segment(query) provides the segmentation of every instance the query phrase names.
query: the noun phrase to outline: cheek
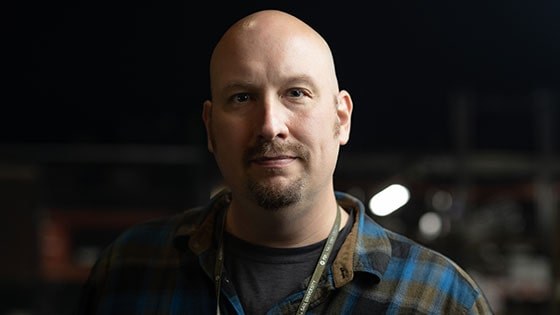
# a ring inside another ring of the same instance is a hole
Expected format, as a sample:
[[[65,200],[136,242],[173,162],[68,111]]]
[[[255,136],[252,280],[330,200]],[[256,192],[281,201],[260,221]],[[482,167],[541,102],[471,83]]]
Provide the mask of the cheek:
[[[329,145],[324,142],[337,138],[340,131],[340,124],[333,112],[323,112],[321,113],[317,113],[305,115],[300,115],[295,118],[292,127],[292,134],[298,134],[302,139],[302,140],[311,145],[320,143],[323,145]]]
[[[247,132],[243,123],[237,122],[231,120],[218,118],[214,122],[211,129],[211,140],[214,148],[214,152],[225,156],[234,155],[238,152],[241,152],[246,146],[245,140]]]
[[[308,129],[307,132],[307,141],[313,149],[311,150],[317,150],[323,163],[327,163],[329,164],[336,159],[340,144],[338,139],[341,131],[340,123],[336,115],[332,112],[327,112],[322,115],[318,115],[313,119],[305,123]]]
[[[225,129],[219,129],[215,128],[212,133],[212,144],[214,148],[214,157],[220,170],[229,185],[231,178],[238,176],[239,169],[238,169],[242,162],[243,150],[244,147],[238,139],[233,131],[229,131]]]

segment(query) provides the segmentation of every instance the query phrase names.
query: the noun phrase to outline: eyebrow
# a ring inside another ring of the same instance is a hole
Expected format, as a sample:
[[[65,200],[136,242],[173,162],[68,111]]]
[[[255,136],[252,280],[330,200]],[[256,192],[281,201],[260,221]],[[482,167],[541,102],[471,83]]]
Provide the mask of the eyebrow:
[[[313,91],[317,90],[317,87],[315,81],[312,77],[306,74],[300,74],[302,75],[293,76],[289,78],[286,82],[290,85],[305,84],[309,86],[310,86]]]
[[[242,81],[244,82],[238,81],[234,81],[225,85],[221,90],[225,91],[237,89],[249,89],[255,86],[251,81]]]
[[[311,76],[304,74],[292,76],[282,80],[282,85],[293,85],[304,84],[309,86],[312,90],[316,90],[316,85],[314,81]],[[225,85],[221,90],[224,91],[233,90],[237,89],[246,90],[255,88],[258,85],[252,82],[254,81],[242,80],[234,80]]]

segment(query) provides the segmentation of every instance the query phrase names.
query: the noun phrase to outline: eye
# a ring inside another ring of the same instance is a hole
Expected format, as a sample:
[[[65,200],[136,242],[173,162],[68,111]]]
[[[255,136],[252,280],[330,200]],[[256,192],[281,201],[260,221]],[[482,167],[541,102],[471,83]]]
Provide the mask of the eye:
[[[250,95],[247,93],[239,93],[232,96],[232,101],[236,103],[244,103],[249,101],[250,99]]]
[[[300,98],[305,96],[306,94],[303,89],[292,89],[288,91],[288,97],[295,98]]]

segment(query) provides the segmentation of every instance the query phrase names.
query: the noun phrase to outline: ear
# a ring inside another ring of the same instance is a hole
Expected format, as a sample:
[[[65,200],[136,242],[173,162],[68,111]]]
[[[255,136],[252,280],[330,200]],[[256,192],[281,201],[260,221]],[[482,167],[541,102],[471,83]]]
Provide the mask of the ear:
[[[214,152],[211,135],[212,113],[212,103],[210,100],[206,100],[203,104],[202,118],[206,129],[207,139],[207,146],[209,151],[213,153]]]
[[[340,145],[345,145],[349,140],[350,135],[351,119],[353,104],[350,94],[346,90],[341,90],[338,95],[337,114],[340,126],[339,139]]]

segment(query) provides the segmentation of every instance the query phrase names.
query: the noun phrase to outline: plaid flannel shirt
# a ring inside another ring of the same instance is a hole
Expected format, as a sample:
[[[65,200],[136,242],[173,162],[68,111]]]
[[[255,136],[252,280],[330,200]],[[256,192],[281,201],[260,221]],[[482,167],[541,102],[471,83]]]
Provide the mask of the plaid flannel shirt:
[[[126,231],[107,248],[93,268],[83,290],[76,314],[166,314],[216,314],[216,296],[213,278],[216,250],[216,232],[221,226],[216,219],[229,203],[230,194],[224,191],[213,198],[207,206],[192,209],[171,217],[152,221],[133,227]],[[403,236],[384,229],[365,213],[364,205],[352,196],[336,191],[337,202],[345,209],[352,209],[355,216],[354,224],[331,265],[327,266],[310,304],[307,314],[493,314],[483,292],[465,271],[448,258]],[[221,314],[244,314],[240,301],[225,270],[222,280],[220,303]],[[288,296],[270,309],[268,314],[294,314],[304,294],[303,289]]]

